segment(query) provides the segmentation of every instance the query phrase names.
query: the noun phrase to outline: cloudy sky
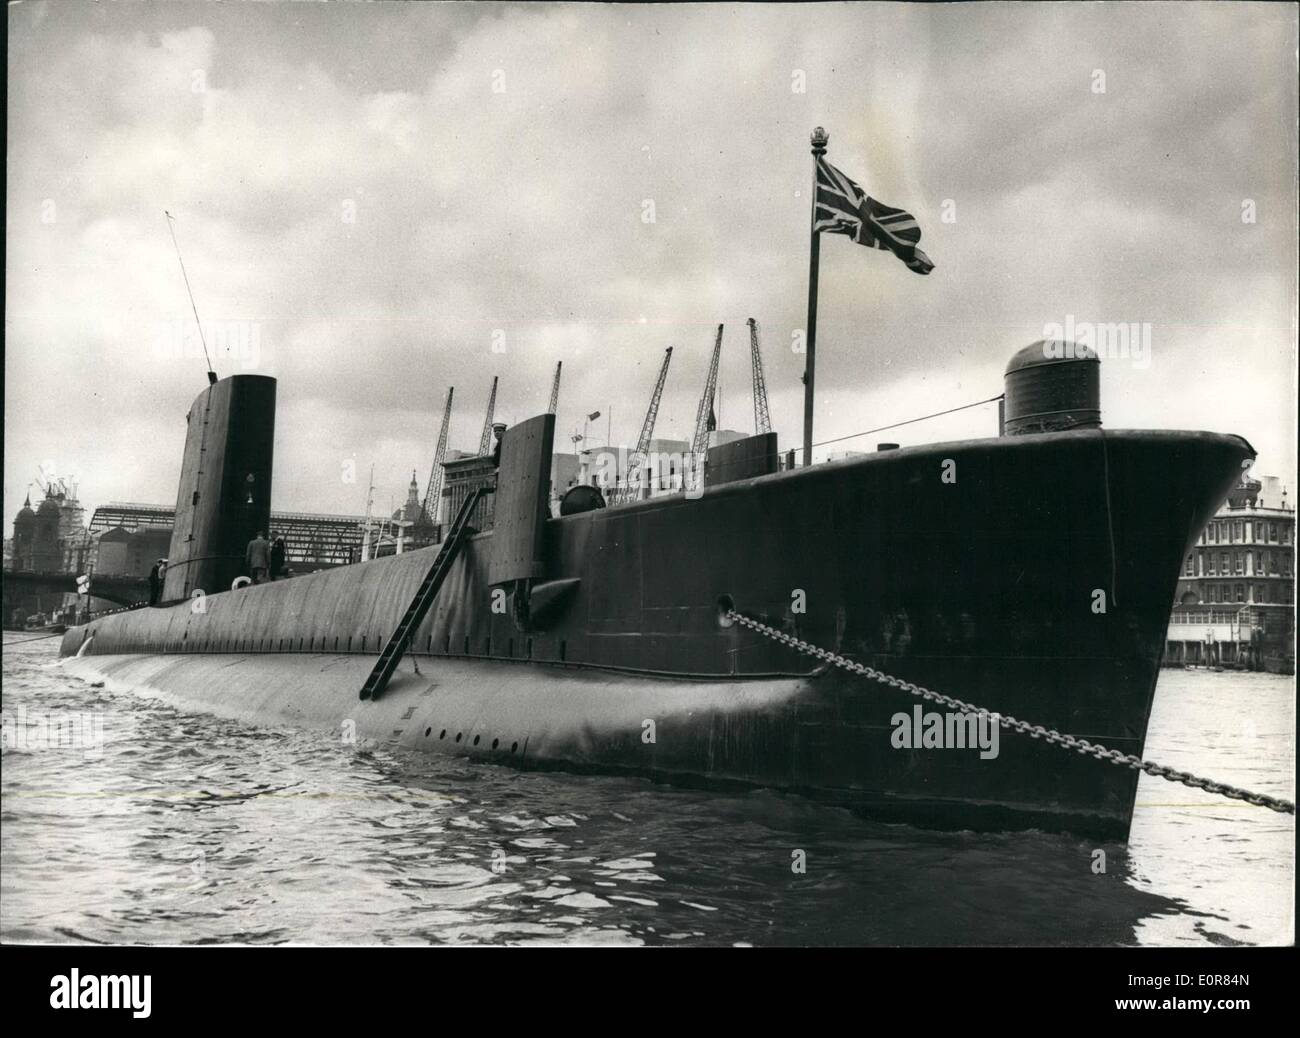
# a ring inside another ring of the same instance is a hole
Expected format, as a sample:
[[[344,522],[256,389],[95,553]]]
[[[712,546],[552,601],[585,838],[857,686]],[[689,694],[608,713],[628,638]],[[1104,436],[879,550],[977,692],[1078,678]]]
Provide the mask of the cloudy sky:
[[[564,360],[558,431],[563,442],[592,410],[611,414],[614,441],[635,439],[664,347],[676,347],[657,433],[688,439],[717,322],[725,322],[721,425],[751,430],[746,317],[760,321],[773,416],[783,446],[800,442],[802,357],[791,346],[805,322],[811,127],[830,131],[829,159],[881,200],[916,214],[935,270],[928,278],[840,236],[823,241],[817,387],[819,441],[996,395],[1007,358],[1054,323],[1135,322],[1149,326],[1150,362],[1104,361],[1103,406],[1108,427],[1181,427],[1242,433],[1261,451],[1258,469],[1295,480],[1296,8],[1270,4],[635,6],[66,3],[9,5],[4,506],[6,531],[38,466],[78,477],[88,507],[116,499],[174,504],[187,407],[206,382],[164,209],[170,209],[219,375],[258,371],[279,379],[275,508],[360,513],[372,461],[379,507],[400,503],[413,467],[426,482],[447,386],[456,386],[451,446],[475,447],[492,374],[502,376],[496,414],[511,422],[544,411],[555,361]],[[891,433],[903,443],[994,433],[993,406]]]

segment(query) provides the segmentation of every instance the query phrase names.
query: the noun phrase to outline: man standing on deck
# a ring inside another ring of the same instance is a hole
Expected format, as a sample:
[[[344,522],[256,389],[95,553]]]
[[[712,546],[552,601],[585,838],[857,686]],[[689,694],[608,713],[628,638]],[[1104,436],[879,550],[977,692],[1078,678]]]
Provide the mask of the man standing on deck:
[[[150,606],[156,605],[159,600],[163,577],[162,576],[162,568],[164,560],[159,558],[151,568],[148,575],[149,601]]]
[[[270,578],[273,582],[282,575],[284,569],[286,557],[286,545],[282,535],[274,534],[271,542],[270,555]]]
[[[492,454],[494,468],[499,468],[501,455],[502,439],[507,427],[506,423],[494,423],[492,429],[495,439],[495,443]]]
[[[264,532],[259,530],[246,547],[246,561],[249,575],[255,585],[266,582],[270,565],[270,544],[265,538]]]

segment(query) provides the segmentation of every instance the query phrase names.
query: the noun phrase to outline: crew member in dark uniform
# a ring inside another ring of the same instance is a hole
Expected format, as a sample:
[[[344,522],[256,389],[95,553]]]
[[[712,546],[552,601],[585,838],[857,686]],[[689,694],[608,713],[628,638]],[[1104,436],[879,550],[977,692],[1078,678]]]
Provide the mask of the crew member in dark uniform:
[[[501,456],[502,440],[507,427],[506,423],[496,423],[492,426],[495,439],[495,444],[492,453],[494,468],[499,468]]]
[[[149,599],[149,606],[157,605],[160,597],[162,582],[162,568],[164,559],[159,558],[152,567],[148,575]]]
[[[262,531],[258,531],[254,539],[249,542],[246,549],[246,562],[249,576],[254,584],[259,584],[267,581],[270,564],[271,547]]]
[[[286,555],[286,545],[282,535],[274,534],[270,552],[270,579],[275,580],[282,576],[285,565]]]

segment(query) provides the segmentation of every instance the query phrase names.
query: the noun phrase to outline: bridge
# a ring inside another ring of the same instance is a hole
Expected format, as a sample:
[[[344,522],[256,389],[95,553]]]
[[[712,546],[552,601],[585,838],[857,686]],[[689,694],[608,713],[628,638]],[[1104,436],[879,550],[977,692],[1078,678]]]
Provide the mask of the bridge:
[[[39,596],[54,596],[78,591],[76,575],[53,572],[15,571],[6,569],[1,574],[6,608],[10,608],[9,603],[16,600],[34,600]],[[122,605],[128,605],[148,601],[148,582],[146,578],[131,576],[91,576],[90,596]]]

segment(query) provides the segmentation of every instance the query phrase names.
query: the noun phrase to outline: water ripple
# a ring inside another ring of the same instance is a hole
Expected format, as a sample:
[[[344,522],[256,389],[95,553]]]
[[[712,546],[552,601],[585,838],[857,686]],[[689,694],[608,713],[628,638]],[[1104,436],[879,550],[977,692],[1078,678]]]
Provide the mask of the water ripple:
[[[890,945],[1247,944],[1290,942],[1294,864],[1293,820],[1142,776],[1131,846],[1107,848],[1107,871],[1094,873],[1095,847],[1085,840],[1041,834],[935,833],[869,822],[844,811],[769,792],[713,794],[624,779],[533,773],[378,747],[353,748],[326,734],[287,729],[256,729],[70,679],[53,663],[56,646],[41,642],[4,648],[4,707],[52,712],[96,712],[103,718],[103,751],[4,749],[0,823],[0,937],[7,941],[166,943]],[[1166,764],[1288,796],[1294,755],[1293,684],[1272,676],[1169,672],[1162,676],[1148,754]],[[806,873],[790,869],[794,850],[804,851]]]

